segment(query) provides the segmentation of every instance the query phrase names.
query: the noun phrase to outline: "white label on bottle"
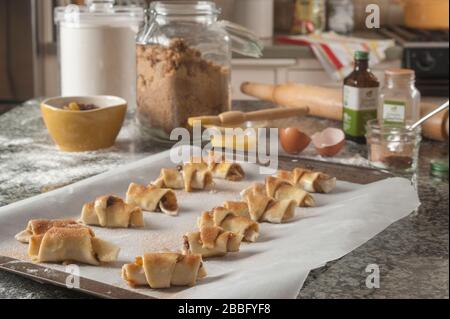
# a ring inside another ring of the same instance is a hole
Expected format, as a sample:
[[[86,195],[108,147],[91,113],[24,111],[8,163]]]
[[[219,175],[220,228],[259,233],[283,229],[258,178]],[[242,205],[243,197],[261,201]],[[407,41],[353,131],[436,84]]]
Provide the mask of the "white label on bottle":
[[[368,121],[376,118],[376,116],[379,98],[379,88],[357,88],[349,86],[344,86],[343,99],[344,108],[343,109],[343,129],[346,134],[356,137],[362,137],[365,133],[365,126]]]
[[[379,92],[379,87],[371,88],[358,88],[350,86],[344,85],[344,106],[345,108],[357,111],[362,110],[376,110],[378,106]]]
[[[383,121],[386,123],[404,123],[405,119],[405,113],[406,105],[404,102],[398,101],[384,101],[383,106]]]

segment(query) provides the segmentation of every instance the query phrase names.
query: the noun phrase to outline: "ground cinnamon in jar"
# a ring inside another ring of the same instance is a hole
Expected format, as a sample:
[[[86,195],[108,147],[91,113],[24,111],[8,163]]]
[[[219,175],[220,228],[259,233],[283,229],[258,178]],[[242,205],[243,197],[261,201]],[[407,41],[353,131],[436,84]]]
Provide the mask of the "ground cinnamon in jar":
[[[182,38],[173,38],[167,46],[148,44],[137,44],[137,114],[139,123],[148,128],[161,130],[168,135],[176,127],[188,127],[187,121],[190,116],[215,115],[230,110],[230,87],[229,82],[230,72],[229,68],[204,59],[199,51],[188,46]]]

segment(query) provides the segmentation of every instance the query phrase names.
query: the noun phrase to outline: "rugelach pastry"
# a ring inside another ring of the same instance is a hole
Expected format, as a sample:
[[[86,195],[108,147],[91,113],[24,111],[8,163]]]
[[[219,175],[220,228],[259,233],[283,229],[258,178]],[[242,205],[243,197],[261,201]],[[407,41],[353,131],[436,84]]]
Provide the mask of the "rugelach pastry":
[[[182,165],[181,165],[176,169],[170,169],[166,168],[161,170],[160,177],[150,184],[160,188],[183,189],[187,192],[191,192],[194,190],[203,190],[210,189],[214,186],[213,180],[213,176],[204,163],[187,163]]]
[[[250,218],[248,205],[247,202],[243,201],[226,201],[222,206],[231,211],[236,215],[245,217]]]
[[[281,170],[278,171],[277,176],[282,179],[287,180],[295,186],[299,187],[308,192],[315,193],[330,193],[336,186],[336,178],[328,175],[321,172],[317,172],[301,168],[296,168],[291,171]]]
[[[183,238],[184,241],[183,246],[183,253],[188,254],[199,254],[205,258],[210,257],[223,256],[230,252],[238,252],[243,236],[229,231],[226,231],[219,227],[204,227],[198,232],[187,233]]]
[[[172,286],[194,286],[199,279],[206,277],[206,272],[204,268],[201,255],[192,254],[184,255],[179,253],[165,252],[157,252],[153,253],[148,253],[143,256],[137,257],[134,263],[127,264],[122,267],[122,277],[131,287],[144,286],[148,286],[153,289],[168,288]]]
[[[244,201],[243,205],[242,202],[225,202],[224,207],[239,212],[241,216],[247,216],[253,220],[258,222],[281,223],[288,221],[294,217],[297,204],[294,200],[288,199],[282,199],[280,200],[269,197],[266,193],[264,184],[256,183],[240,193]],[[247,205],[247,209],[245,209],[244,203]]]
[[[269,197],[280,200],[294,200],[299,207],[314,207],[315,203],[313,198],[311,194],[304,190],[293,185],[289,182],[285,180],[276,177],[270,176],[266,178],[265,183],[266,189],[266,193]]]
[[[108,195],[99,197],[93,202],[88,203],[83,206],[80,221],[87,225],[99,226],[109,228],[119,228],[140,227],[144,227],[144,222],[142,210],[141,208],[134,205],[126,204],[120,197]]]
[[[244,241],[255,242],[259,235],[259,224],[248,217],[242,216],[236,213],[231,210],[224,207],[215,207],[212,211],[208,212],[204,212],[198,219],[197,224],[200,229],[207,227],[221,227],[223,230],[232,232],[241,236],[242,236]]]
[[[126,196],[126,203],[132,206],[137,206],[146,211],[153,212],[162,212],[168,215],[174,216],[178,215],[178,207],[176,195],[174,191],[170,189],[166,188],[166,189],[159,188],[153,185],[148,186],[131,183],[129,186]]]
[[[55,220],[39,219],[34,220],[30,220],[27,225],[26,229],[15,235],[15,239],[23,243],[29,243],[30,238],[34,235],[42,235],[46,233],[50,229],[53,227],[86,227],[86,226],[78,224],[78,222],[74,220],[68,219]]]
[[[223,155],[216,155],[212,152],[210,152],[207,161],[208,169],[211,171],[214,178],[223,179],[230,181],[242,181],[245,177],[245,173],[243,169],[240,164],[226,161],[226,157]]]
[[[91,229],[87,227],[53,227],[43,234],[30,236],[28,254],[34,262],[74,263],[72,262],[94,265],[100,265],[100,263],[112,262],[116,261],[120,250],[117,246],[96,237]]]

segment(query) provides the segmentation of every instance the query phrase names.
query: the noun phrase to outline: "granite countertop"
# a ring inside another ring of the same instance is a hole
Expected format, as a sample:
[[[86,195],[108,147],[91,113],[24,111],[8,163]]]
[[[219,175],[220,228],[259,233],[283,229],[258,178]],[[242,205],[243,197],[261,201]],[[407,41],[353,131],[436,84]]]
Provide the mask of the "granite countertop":
[[[422,205],[418,211],[394,224],[362,246],[340,259],[329,263],[325,266],[311,272],[298,297],[303,298],[449,298],[448,248],[449,242],[448,219],[448,178],[443,180],[431,177],[429,173],[430,161],[436,159],[448,160],[448,143],[424,141],[421,148],[419,168],[416,180]],[[132,116],[128,118],[114,147],[107,150],[75,154],[59,152],[51,141],[42,122],[37,103],[31,102],[3,113],[0,105],[0,206],[6,205],[74,182],[163,150],[164,148],[141,140],[134,126]],[[90,296],[70,290],[39,283],[0,270],[0,298],[86,298]],[[363,166],[368,164],[365,160],[366,150],[364,146],[348,143],[345,149],[334,161]],[[339,123],[311,118],[300,119],[283,125],[301,125],[308,134],[327,126],[338,126]],[[365,284],[367,275],[366,268],[370,263],[380,266],[380,289],[368,289]],[[260,102],[235,102],[235,108],[247,111],[264,107],[271,107],[270,103]],[[316,158],[308,149],[302,156],[309,158]]]

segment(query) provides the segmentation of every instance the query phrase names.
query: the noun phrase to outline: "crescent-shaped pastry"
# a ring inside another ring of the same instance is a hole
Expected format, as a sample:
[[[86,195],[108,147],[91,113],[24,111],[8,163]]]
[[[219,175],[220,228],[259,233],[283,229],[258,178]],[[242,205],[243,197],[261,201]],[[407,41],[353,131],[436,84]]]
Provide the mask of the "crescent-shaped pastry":
[[[214,178],[223,179],[230,181],[240,181],[244,179],[245,178],[245,174],[240,164],[236,163],[228,163],[224,162],[220,163],[215,163],[213,162],[209,164],[209,168]]]
[[[294,200],[299,207],[314,207],[315,203],[313,197],[309,193],[304,190],[300,188],[296,187],[289,182],[280,178],[270,176],[266,178],[266,183],[265,181],[266,191],[267,195],[274,199],[283,200]]]
[[[159,178],[151,184],[160,188],[183,189],[188,192],[192,192],[194,190],[201,190],[210,189],[214,185],[213,180],[213,176],[204,163],[187,163],[179,167],[179,169],[162,169]]]
[[[122,267],[122,278],[132,287],[149,285],[152,289],[169,288],[172,286],[194,286],[199,279],[206,277],[206,272],[204,268],[201,255],[196,255],[192,254],[184,255],[178,253],[166,252],[158,252],[154,253],[148,253],[141,257],[137,257],[134,263],[127,264]]]
[[[243,205],[236,202],[226,202],[223,206],[237,209],[241,215],[248,213],[248,216],[253,220],[258,222],[281,223],[286,222],[293,218],[295,213],[295,209],[297,205],[297,202],[293,200],[287,199],[278,200],[267,196],[265,189],[265,185],[260,183],[256,183],[241,192],[241,195],[247,205],[247,211],[244,210]]]
[[[292,200],[272,200],[269,204],[265,212],[263,217],[263,221],[271,223],[281,223],[286,222],[293,218],[295,214],[296,202]]]
[[[210,151],[207,157],[192,157],[190,162],[200,165],[207,165],[205,166],[212,174],[213,178],[222,179],[230,181],[242,181],[245,177],[245,173],[241,165],[232,161],[227,161],[225,155],[221,153],[215,153],[212,151]]]
[[[230,231],[243,237],[243,240],[250,242],[255,242],[259,235],[259,224],[247,217],[242,216],[238,215],[232,211],[224,207],[217,207],[209,212],[205,212],[199,217],[197,222],[199,229],[206,227],[220,227],[226,231]]]
[[[177,200],[175,192],[170,189],[165,189],[159,188],[153,185],[148,186],[131,183],[129,186],[126,196],[126,203],[133,206],[137,206],[146,211],[152,212],[156,212],[160,211],[168,215],[174,216],[178,215],[178,207]]]
[[[87,225],[99,226],[103,227],[112,228],[144,227],[144,222],[142,209],[139,207],[125,203],[121,198],[109,195],[107,196],[102,196],[98,198],[93,202],[88,203],[83,206],[80,221]]]
[[[219,157],[212,152],[210,152],[207,160],[208,164],[208,169],[211,171],[214,178],[223,179],[230,181],[242,181],[245,177],[245,173],[243,169],[240,164],[231,162],[227,162],[225,156],[221,154]]]
[[[316,172],[309,170],[301,168],[296,168],[291,171],[279,170],[277,176],[282,179],[287,180],[295,186],[299,187],[308,192],[315,193],[330,193],[336,186],[336,178],[328,175],[321,172]]]
[[[242,201],[228,201],[224,202],[223,207],[224,207],[232,212],[237,216],[241,216],[250,218],[248,205],[246,202]]]
[[[74,220],[69,219],[65,220],[52,220],[40,219],[38,220],[30,220],[27,225],[26,229],[15,235],[15,239],[23,243],[29,243],[30,238],[34,235],[42,235],[46,233],[50,229],[53,227],[87,227],[79,224]]]
[[[58,262],[67,263],[76,262],[94,265],[98,265],[102,262],[111,262],[116,261],[120,249],[115,245],[98,238],[94,234],[88,227],[53,227],[43,234],[31,236],[28,250],[28,254],[34,262]]]
[[[220,256],[224,256],[229,252],[238,252],[243,237],[230,231],[226,231],[219,227],[204,227],[198,232],[187,233],[184,237],[184,242],[183,249],[185,254],[199,254],[204,258]]]
[[[248,213],[250,218],[255,221],[260,222],[264,222],[264,215],[268,207],[272,200],[265,192],[265,188],[264,184],[254,183],[248,188],[241,192],[242,197],[248,206]]]

